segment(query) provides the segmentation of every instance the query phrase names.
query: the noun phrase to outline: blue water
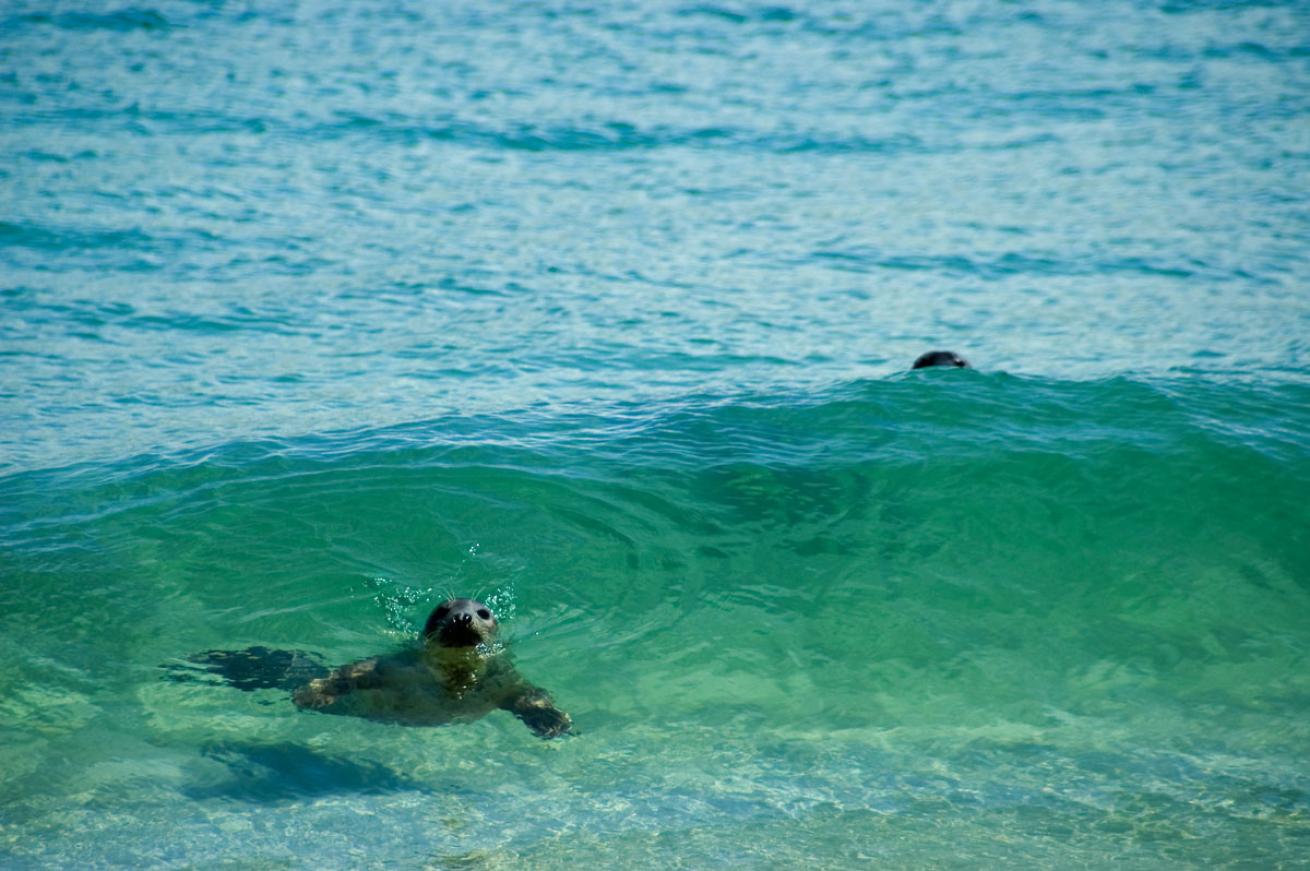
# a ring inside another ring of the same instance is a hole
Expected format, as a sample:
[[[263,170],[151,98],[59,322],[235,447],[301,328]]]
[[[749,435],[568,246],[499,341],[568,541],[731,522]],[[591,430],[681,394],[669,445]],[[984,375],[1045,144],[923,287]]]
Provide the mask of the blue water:
[[[1310,174],[1310,7],[1298,2],[756,3],[157,3],[129,6],[18,0],[0,8],[0,857],[4,867],[793,867],[1298,867],[1310,853]],[[506,714],[442,728],[413,729],[295,710],[284,694],[161,680],[161,666],[197,651],[257,645],[315,651],[334,664],[403,647],[442,596],[480,595],[499,611],[518,667],[574,716],[576,736],[544,743]],[[960,351],[975,369],[906,371],[929,348]]]

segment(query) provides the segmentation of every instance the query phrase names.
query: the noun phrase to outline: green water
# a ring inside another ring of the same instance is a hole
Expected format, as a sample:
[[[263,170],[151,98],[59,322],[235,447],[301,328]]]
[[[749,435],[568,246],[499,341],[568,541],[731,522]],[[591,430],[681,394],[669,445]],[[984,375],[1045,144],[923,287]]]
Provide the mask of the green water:
[[[1125,868],[1310,867],[1310,211],[1310,5],[1301,0],[1027,0],[1020,2],[589,0],[142,0],[7,0],[0,9],[0,868]],[[575,736],[542,742],[504,711],[448,728],[406,728],[297,710],[283,693],[162,679],[184,656],[257,645],[316,653],[334,665],[411,645],[432,603],[448,595],[484,597],[501,615],[518,668],[574,717]],[[918,354],[950,348],[974,362],[969,371],[906,371]]]
[[[753,396],[549,420],[528,416],[453,419],[14,476],[6,479],[3,702],[6,839],[16,860],[66,864],[89,836],[100,862],[204,864],[213,861],[563,867],[584,858],[604,864],[931,865],[1290,863],[1310,842],[1307,770],[1310,632],[1307,388],[1180,381],[1065,383],[955,370],[844,385],[814,396]],[[484,596],[502,614],[519,667],[575,717],[576,737],[542,743],[506,713],[443,729],[408,729],[296,711],[284,694],[161,681],[158,665],[197,650],[258,644],[316,650],[339,663],[408,643],[432,602],[451,593]]]

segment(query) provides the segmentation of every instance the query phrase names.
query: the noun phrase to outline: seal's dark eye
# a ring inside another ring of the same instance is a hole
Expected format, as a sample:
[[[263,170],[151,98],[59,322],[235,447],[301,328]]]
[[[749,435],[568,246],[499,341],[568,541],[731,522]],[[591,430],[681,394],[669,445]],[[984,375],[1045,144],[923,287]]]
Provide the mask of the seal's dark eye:
[[[449,614],[450,610],[447,606],[440,606],[436,611],[434,615],[435,619],[443,619]]]
[[[486,620],[490,620],[492,615],[490,611],[486,608],[482,608],[477,610],[477,614],[481,619]]]

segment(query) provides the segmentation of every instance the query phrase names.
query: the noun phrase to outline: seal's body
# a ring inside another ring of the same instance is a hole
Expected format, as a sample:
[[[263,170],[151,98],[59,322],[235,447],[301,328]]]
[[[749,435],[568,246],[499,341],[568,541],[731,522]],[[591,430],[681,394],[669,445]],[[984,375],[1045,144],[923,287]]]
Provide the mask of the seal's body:
[[[303,709],[415,726],[426,726],[477,719],[499,708],[512,712],[540,737],[553,738],[570,730],[572,718],[555,706],[546,692],[522,679],[507,656],[495,643],[499,626],[488,606],[473,599],[453,599],[440,603],[427,620],[422,648],[366,659],[331,669],[301,670],[293,676],[287,669],[288,662],[305,663],[305,653],[252,648],[245,651],[210,651],[189,658],[242,689],[277,688],[291,689],[294,703]]]
[[[424,627],[424,649],[364,660],[335,668],[326,677],[316,678],[293,693],[294,703],[303,708],[412,725],[433,725],[459,720],[474,720],[498,708],[511,711],[542,737],[553,737],[567,731],[572,723],[568,715],[554,706],[546,692],[522,680],[504,653],[492,649],[499,625],[487,605],[470,599],[451,599],[438,605]]]

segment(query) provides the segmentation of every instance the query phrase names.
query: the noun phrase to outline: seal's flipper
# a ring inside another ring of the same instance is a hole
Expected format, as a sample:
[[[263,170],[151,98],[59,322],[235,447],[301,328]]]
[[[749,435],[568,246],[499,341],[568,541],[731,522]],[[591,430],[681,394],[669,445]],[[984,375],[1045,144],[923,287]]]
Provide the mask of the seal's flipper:
[[[505,699],[501,706],[512,713],[522,721],[538,736],[547,739],[557,737],[570,731],[572,723],[571,717],[566,713],[555,706],[549,695],[545,691],[524,683],[517,691]]]
[[[314,679],[326,676],[330,672],[315,655],[302,651],[269,649],[261,645],[237,651],[212,650],[194,654],[186,658],[186,665],[177,664],[164,666],[167,670],[166,679],[180,681],[197,680],[207,674],[214,674],[230,685],[244,691],[271,689],[293,690]]]

